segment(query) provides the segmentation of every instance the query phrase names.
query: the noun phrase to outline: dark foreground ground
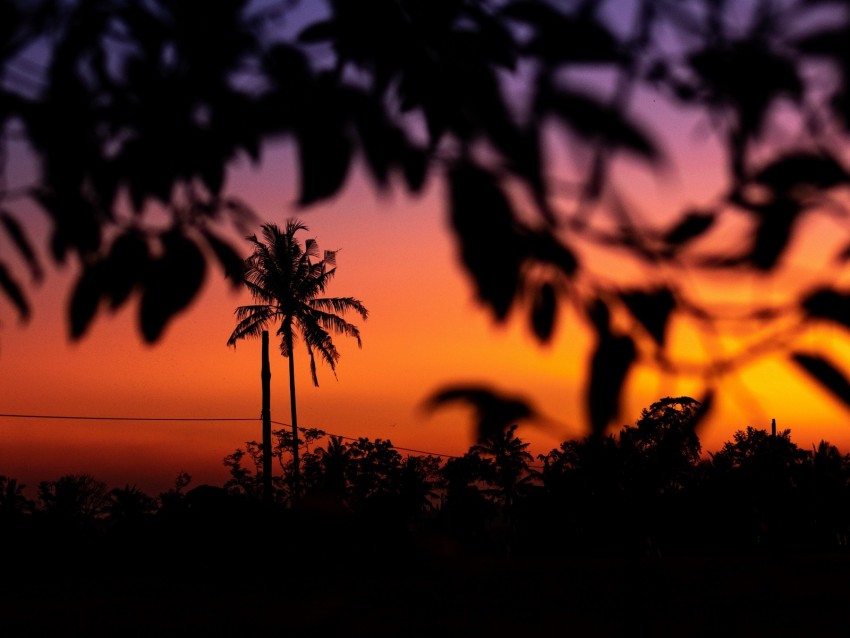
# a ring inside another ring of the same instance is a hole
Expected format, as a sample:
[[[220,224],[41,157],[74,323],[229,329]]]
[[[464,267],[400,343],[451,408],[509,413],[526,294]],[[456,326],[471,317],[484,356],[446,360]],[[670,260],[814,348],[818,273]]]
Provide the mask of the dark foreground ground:
[[[234,566],[233,583],[217,578],[206,581],[174,578],[158,583],[56,581],[22,588],[7,587],[0,604],[0,634],[6,638],[30,636],[467,636],[747,636],[850,636],[850,563],[846,556],[788,556],[784,557],[749,557],[559,560],[541,562],[436,560],[427,565],[388,561],[380,574],[370,569],[340,573],[271,576],[269,589],[245,582],[257,578],[258,564]]]
[[[760,555],[582,556],[580,551],[527,559],[477,555],[439,537],[406,538],[383,526],[357,527],[336,520],[280,521],[267,525],[234,516],[239,525],[201,519],[168,528],[118,530],[107,536],[51,527],[19,528],[0,536],[0,638],[53,636],[70,637],[286,636],[407,637],[649,636],[654,637],[850,637],[850,554],[792,554],[775,550]]]

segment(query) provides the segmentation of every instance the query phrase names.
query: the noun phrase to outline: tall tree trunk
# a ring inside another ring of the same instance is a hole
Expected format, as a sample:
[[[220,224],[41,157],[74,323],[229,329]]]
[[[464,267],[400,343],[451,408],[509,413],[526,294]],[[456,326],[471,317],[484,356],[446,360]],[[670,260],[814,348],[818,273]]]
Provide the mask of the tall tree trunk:
[[[291,491],[291,499],[293,503],[297,502],[300,488],[300,471],[298,441],[298,435],[295,382],[294,356],[291,331],[287,334],[288,346],[290,398],[291,412],[292,438],[293,469]]]
[[[261,372],[262,390],[262,446],[263,468],[263,500],[268,506],[272,501],[272,455],[271,432],[270,403],[270,383],[271,375],[269,357],[269,332],[264,330],[262,336]]]

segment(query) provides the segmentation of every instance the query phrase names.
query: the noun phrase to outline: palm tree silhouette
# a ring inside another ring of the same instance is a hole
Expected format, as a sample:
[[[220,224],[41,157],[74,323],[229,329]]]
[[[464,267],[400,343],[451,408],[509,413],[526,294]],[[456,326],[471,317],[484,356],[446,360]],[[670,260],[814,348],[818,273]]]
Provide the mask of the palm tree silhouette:
[[[293,472],[293,496],[298,488],[299,476],[298,435],[293,347],[298,334],[303,341],[309,356],[312,379],[315,386],[319,386],[316,368],[316,353],[329,365],[334,374],[339,355],[331,337],[331,333],[354,337],[361,346],[360,330],[341,316],[349,311],[357,312],[365,321],[369,313],[360,301],[352,297],[321,297],[336,271],[336,251],[325,251],[321,260],[318,245],[314,239],[305,240],[303,248],[295,234],[310,229],[298,219],[290,219],[283,230],[275,224],[267,223],[262,226],[262,240],[253,235],[247,238],[253,245],[253,253],[246,259],[243,280],[257,304],[237,307],[235,312],[238,323],[226,343],[234,346],[239,339],[260,336],[268,324],[280,322],[277,333],[281,338],[281,354],[288,358],[292,434]]]
[[[508,511],[511,508],[518,493],[534,479],[534,475],[531,471],[530,464],[533,460],[533,456],[527,451],[529,444],[523,441],[514,433],[519,425],[513,424],[505,429],[492,432],[469,450],[493,461],[493,474],[490,482],[496,487],[492,492]]]

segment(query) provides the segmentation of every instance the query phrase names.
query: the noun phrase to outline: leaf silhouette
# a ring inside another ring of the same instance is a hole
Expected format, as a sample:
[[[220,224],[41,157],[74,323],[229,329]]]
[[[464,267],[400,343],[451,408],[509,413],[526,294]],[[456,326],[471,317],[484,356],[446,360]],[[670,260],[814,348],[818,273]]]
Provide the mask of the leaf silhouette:
[[[821,356],[797,352],[793,352],[791,358],[795,363],[846,406],[850,409],[850,382],[845,375],[830,362]]]
[[[557,300],[555,288],[551,283],[545,282],[536,289],[532,302],[531,313],[531,327],[536,337],[542,342],[547,342],[551,339],[557,316]]]
[[[297,130],[300,171],[300,190],[299,205],[306,206],[335,195],[346,179],[351,159],[352,147],[341,125],[335,125],[331,122],[318,120],[313,124],[304,124]]]
[[[20,286],[10,273],[6,265],[0,261],[0,288],[7,297],[17,309],[19,314],[22,319],[27,319],[30,315],[30,309],[29,304]]]
[[[848,183],[850,177],[842,164],[833,156],[826,152],[819,153],[798,152],[787,154],[774,161],[756,173],[753,178],[755,182],[768,186],[774,193],[790,193],[797,187],[804,185],[819,189],[827,189]]]
[[[204,229],[202,233],[206,241],[214,253],[224,271],[225,276],[230,282],[233,287],[239,287],[242,280],[242,275],[244,268],[244,261],[235,249],[228,243],[220,238],[208,229]]]
[[[452,403],[462,403],[471,406],[476,411],[476,433],[479,441],[487,439],[491,435],[502,432],[519,421],[536,418],[537,413],[530,403],[522,397],[508,395],[486,386],[474,385],[453,385],[434,392],[424,401],[424,407],[430,411]]]
[[[593,141],[600,140],[608,146],[632,151],[645,159],[655,162],[661,160],[661,154],[652,139],[645,133],[618,108],[608,105],[592,95],[559,88],[551,88],[547,90],[542,89],[537,112],[553,114],[578,135]]]
[[[150,258],[147,242],[141,234],[131,230],[116,238],[103,265],[105,293],[108,293],[110,309],[114,310],[123,305],[135,287],[143,284],[147,275]]]
[[[664,346],[667,328],[671,314],[676,309],[676,301],[674,296],[668,288],[661,288],[653,291],[645,291],[639,290],[620,293],[621,297],[631,313],[646,329],[659,346]]]
[[[152,343],[159,338],[168,322],[181,310],[188,306],[199,290],[204,278],[205,270],[205,262],[202,252],[193,241],[175,232],[168,232],[163,237],[163,254],[152,262],[141,301],[139,318],[143,336],[147,342]]]
[[[0,222],[5,229],[7,234],[18,251],[24,259],[29,269],[32,276],[36,281],[40,281],[44,275],[34,249],[21,225],[15,217],[5,210],[0,210]]]
[[[511,19],[525,24],[534,28],[534,34],[526,45],[526,50],[553,65],[578,62],[591,63],[617,62],[623,58],[619,43],[608,28],[595,19],[591,11],[580,11],[569,15],[557,9],[554,5],[526,0],[520,0],[507,4],[501,13]]]
[[[779,51],[756,31],[750,37],[719,45],[713,44],[690,55],[688,61],[702,87],[696,93],[714,108],[733,108],[737,113],[740,127],[747,138],[760,136],[766,114],[773,101],[784,95],[798,101],[803,89],[794,60],[785,53]]]
[[[602,435],[609,424],[619,413],[622,388],[628,373],[636,358],[636,349],[631,337],[613,335],[609,332],[603,332],[599,337],[598,344],[590,362],[586,398],[587,409],[590,417],[591,428],[594,435]]]
[[[105,292],[106,280],[104,270],[101,264],[94,264],[86,267],[77,281],[71,296],[69,311],[70,319],[71,338],[77,340],[84,335],[91,323],[97,311],[101,299]]]
[[[579,264],[576,256],[570,247],[560,241],[554,234],[544,231],[531,231],[525,233],[523,237],[523,249],[529,258],[548,264],[555,267],[567,276],[571,276],[577,271]]]
[[[479,300],[489,306],[499,320],[505,318],[514,299],[519,284],[521,256],[512,207],[493,174],[469,163],[461,162],[451,169],[449,175],[451,222],[460,243],[461,260],[473,279]]]
[[[686,213],[678,223],[665,234],[663,241],[667,244],[677,247],[681,247],[696,239],[708,231],[713,225],[716,219],[716,213],[709,211],[705,212],[697,211],[691,211]]]
[[[812,318],[830,320],[842,325],[846,328],[850,328],[850,294],[844,294],[829,288],[820,288],[810,294],[801,301],[801,308]]]
[[[700,404],[694,416],[692,423],[694,429],[696,430],[704,421],[714,407],[715,393],[714,389],[709,388],[702,397]]]
[[[749,255],[748,260],[756,269],[763,271],[769,271],[777,265],[791,239],[793,230],[803,209],[797,202],[784,198],[760,207],[757,212],[759,217]]]

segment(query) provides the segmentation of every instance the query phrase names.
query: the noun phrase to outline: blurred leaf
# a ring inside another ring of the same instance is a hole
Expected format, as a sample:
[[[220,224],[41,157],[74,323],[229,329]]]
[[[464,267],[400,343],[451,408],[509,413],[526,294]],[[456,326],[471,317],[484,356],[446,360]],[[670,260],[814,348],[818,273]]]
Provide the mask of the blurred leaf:
[[[754,181],[769,187],[775,193],[791,193],[795,187],[808,186],[819,189],[827,189],[848,183],[850,177],[842,164],[833,156],[825,152],[819,153],[796,152],[787,154],[772,162],[754,175]]]
[[[498,319],[503,320],[507,315],[518,289],[521,259],[513,209],[494,175],[470,163],[462,162],[452,167],[449,173],[449,193],[452,226],[459,240],[463,265],[472,277],[479,300],[491,308]]]
[[[137,232],[130,230],[116,238],[112,245],[109,254],[103,264],[105,280],[103,293],[108,294],[110,309],[114,310],[120,307],[128,298],[134,288],[144,284],[150,262],[150,256],[147,243],[144,237]]]
[[[27,320],[30,315],[30,306],[22,289],[18,283],[12,276],[4,262],[0,262],[0,287],[5,295],[17,309],[21,319]]]
[[[534,29],[534,34],[530,39],[526,48],[528,52],[553,65],[575,63],[594,63],[615,62],[623,59],[619,43],[607,27],[595,19],[591,11],[581,11],[568,14],[561,11],[553,4],[528,0],[520,0],[507,4],[501,13],[514,21],[522,22]]]
[[[523,248],[530,259],[553,266],[567,276],[574,275],[579,265],[574,252],[551,232],[544,230],[526,232],[523,236]]]
[[[555,288],[551,283],[545,282],[536,289],[532,302],[530,318],[532,330],[539,341],[546,343],[551,339],[557,316],[557,298]]]
[[[709,388],[702,397],[700,404],[694,416],[692,423],[694,430],[698,429],[708,416],[714,406],[715,397],[715,393],[713,389]]]
[[[330,108],[325,106],[297,125],[296,134],[298,142],[298,149],[300,176],[300,190],[299,205],[306,206],[335,195],[343,184],[348,174],[352,153],[351,143],[343,127],[334,114],[322,113]]]
[[[331,20],[322,20],[310,24],[298,34],[298,41],[306,43],[316,43],[334,40],[337,34],[337,30],[335,22]]]
[[[663,240],[665,243],[679,248],[696,239],[710,229],[716,220],[716,214],[713,212],[689,211],[683,217],[677,224],[666,233]]]
[[[466,404],[475,409],[477,437],[480,442],[495,434],[502,432],[520,421],[536,418],[536,412],[529,402],[522,397],[508,395],[483,385],[453,385],[434,392],[426,399],[424,405],[426,409],[433,410],[454,403]]]
[[[847,244],[835,257],[835,261],[841,264],[846,263],[850,258],[850,244]]]
[[[223,270],[226,277],[235,289],[241,286],[244,267],[244,260],[231,245],[218,237],[208,229],[203,229],[202,234],[218,260]]]
[[[603,435],[609,424],[620,412],[620,405],[623,386],[628,373],[636,358],[636,348],[631,338],[627,336],[616,336],[606,331],[599,335],[599,341],[590,363],[586,396],[586,405],[590,419],[593,435]]]
[[[763,271],[769,271],[775,267],[788,246],[792,236],[792,231],[802,211],[801,207],[797,202],[783,198],[758,208],[759,219],[755,232],[748,260],[756,268]]]
[[[35,252],[23,228],[16,218],[7,211],[0,209],[0,222],[5,229],[7,234],[18,251],[24,259],[28,266],[33,279],[40,281],[44,275]]]
[[[811,318],[831,320],[850,329],[850,294],[844,294],[829,288],[822,288],[814,291],[801,301],[801,307]]]
[[[406,148],[402,156],[402,171],[405,178],[408,189],[414,194],[419,193],[423,188],[427,174],[429,158],[427,153],[424,150],[416,148],[411,145]]]
[[[85,334],[95,316],[101,300],[106,291],[106,274],[102,264],[96,263],[85,267],[74,287],[71,297],[69,310],[71,335],[72,340],[78,340]]]
[[[224,162],[228,158],[221,158],[213,156],[207,156],[204,160],[198,163],[198,168],[202,179],[207,188],[212,195],[217,196],[220,194],[224,183],[225,171]]]
[[[674,296],[668,288],[662,288],[652,291],[637,290],[626,292],[622,292],[620,296],[633,316],[642,324],[659,346],[663,346],[666,338],[666,332],[670,317],[676,306],[676,301]]]
[[[587,316],[597,334],[604,334],[609,332],[610,318],[610,311],[607,306],[602,300],[596,298],[589,301],[587,309]]]
[[[794,351],[791,356],[792,360],[823,387],[829,391],[833,396],[841,401],[846,407],[850,408],[850,384],[844,374],[823,357]]]
[[[162,236],[163,254],[152,262],[140,305],[140,323],[143,336],[147,342],[152,343],[158,340],[167,324],[179,312],[187,307],[198,292],[203,281],[205,272],[205,261],[202,253],[194,242],[175,231],[170,231]]]
[[[631,151],[653,162],[657,162],[662,158],[660,152],[650,137],[618,107],[607,104],[592,95],[558,88],[542,92],[538,105],[538,111],[552,113],[567,125],[574,133],[591,141],[600,140],[608,146]]]
[[[739,126],[747,137],[757,137],[761,134],[763,122],[771,104],[780,97],[789,97],[798,101],[802,95],[803,87],[794,59],[785,52],[778,51],[773,43],[756,31],[751,37],[723,44],[711,43],[705,49],[691,54],[687,60],[702,85],[697,92],[710,107],[724,109],[732,107],[737,113]]]

